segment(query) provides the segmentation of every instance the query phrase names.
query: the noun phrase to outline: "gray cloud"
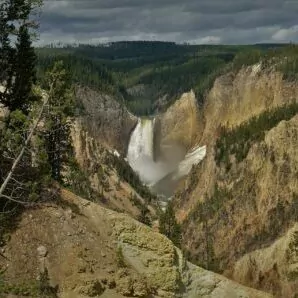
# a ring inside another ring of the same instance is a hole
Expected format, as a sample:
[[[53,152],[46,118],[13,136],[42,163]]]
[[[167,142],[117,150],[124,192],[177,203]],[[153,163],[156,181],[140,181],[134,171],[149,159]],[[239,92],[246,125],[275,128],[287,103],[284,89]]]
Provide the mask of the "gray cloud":
[[[298,41],[298,0],[292,0],[178,0],[67,0],[63,1],[57,0],[45,0],[41,22],[40,45],[56,41],[93,43],[120,40],[137,40],[141,39],[158,40],[170,40],[178,42],[211,43],[239,43],[278,42]]]

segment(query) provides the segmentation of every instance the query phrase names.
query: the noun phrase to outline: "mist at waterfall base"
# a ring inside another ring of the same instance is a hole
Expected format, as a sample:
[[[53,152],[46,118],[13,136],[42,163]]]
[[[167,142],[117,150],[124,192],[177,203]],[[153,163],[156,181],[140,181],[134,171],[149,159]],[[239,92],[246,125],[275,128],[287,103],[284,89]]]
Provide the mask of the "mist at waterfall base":
[[[128,148],[127,159],[130,165],[144,183],[148,185],[152,185],[163,178],[170,170],[169,165],[162,162],[154,162],[154,120],[148,119],[139,119],[136,127],[131,136],[130,142]]]
[[[206,147],[195,147],[192,151],[185,155],[184,159],[175,162],[167,160],[154,162],[154,131],[155,119],[139,119],[138,123],[131,136],[128,148],[127,156],[127,160],[131,167],[139,176],[143,183],[147,184],[154,191],[159,195],[166,197],[171,196],[174,192],[174,188],[175,181],[177,181],[181,178],[189,173],[193,165],[197,164],[202,160],[203,160],[206,154]],[[167,152],[174,156],[177,149],[175,146],[168,146]]]

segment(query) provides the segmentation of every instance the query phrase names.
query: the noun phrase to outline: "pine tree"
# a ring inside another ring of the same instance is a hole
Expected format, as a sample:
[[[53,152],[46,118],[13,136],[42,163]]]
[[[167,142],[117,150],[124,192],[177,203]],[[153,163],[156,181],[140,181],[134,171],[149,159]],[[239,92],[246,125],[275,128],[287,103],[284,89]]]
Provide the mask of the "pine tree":
[[[32,101],[38,99],[32,93],[32,88],[35,81],[35,62],[36,58],[32,44],[32,38],[34,34],[34,30],[38,27],[36,22],[31,20],[34,9],[42,4],[40,0],[4,0],[0,5],[0,66],[1,70],[0,79],[0,84],[4,85],[5,90],[0,92],[0,103],[4,104],[10,111],[21,110],[27,114]]]
[[[159,227],[160,233],[161,233],[167,236],[176,246],[180,246],[181,242],[181,226],[177,223],[172,203],[169,203],[167,207],[165,212],[160,216]]]
[[[14,30],[14,25],[10,24],[11,20],[9,10],[11,7],[8,1],[6,1],[0,4],[0,70],[1,68],[0,77],[0,84],[6,83],[7,88],[4,92],[0,92],[0,101],[2,104],[5,100],[7,95],[7,91],[12,83],[12,63],[15,52],[15,49],[11,46],[10,37],[11,32]]]
[[[63,166],[67,160],[67,156],[71,152],[70,137],[70,125],[68,120],[68,116],[72,116],[73,102],[73,95],[69,76],[65,70],[62,61],[57,61],[52,70],[47,74],[48,88],[53,91],[49,95],[49,101],[48,112],[46,116],[46,128],[45,135],[48,160],[51,167],[51,174],[52,178],[58,181],[62,181],[62,173]]]
[[[15,60],[14,71],[15,75],[14,84],[11,91],[9,103],[8,104],[11,111],[18,109],[27,112],[29,108],[31,103],[38,99],[32,93],[32,87],[36,80],[36,69],[35,71],[36,56],[34,50],[32,46],[31,38],[27,26],[22,25],[19,31],[18,40],[16,46],[16,55]]]
[[[146,205],[142,204],[141,203],[140,210],[140,215],[138,217],[138,221],[139,221],[146,225],[151,226],[152,223],[150,218],[150,214],[149,210]]]

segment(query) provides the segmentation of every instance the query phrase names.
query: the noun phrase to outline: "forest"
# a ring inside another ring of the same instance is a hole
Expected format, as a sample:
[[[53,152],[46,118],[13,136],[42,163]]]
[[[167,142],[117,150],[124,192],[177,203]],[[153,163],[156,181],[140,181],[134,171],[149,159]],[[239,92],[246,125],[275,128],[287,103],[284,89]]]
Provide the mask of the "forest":
[[[279,68],[291,78],[295,72],[291,67],[297,67],[297,59],[298,55],[297,46],[290,46],[270,44],[240,46],[220,45],[216,46],[210,45],[198,45],[178,44],[171,42],[161,42],[139,41],[135,42],[123,41],[97,45],[51,45],[36,49],[38,60],[37,77],[42,84],[45,71],[55,60],[62,60],[71,74],[74,83],[88,86],[113,95],[118,99],[125,102],[128,108],[132,113],[140,116],[154,114],[164,110],[184,93],[193,89],[196,94],[199,104],[203,104],[206,93],[213,85],[215,78],[228,71],[236,71],[243,66],[250,65],[264,60],[267,64],[275,57],[286,56],[292,57]],[[293,57],[297,57],[292,62]]]

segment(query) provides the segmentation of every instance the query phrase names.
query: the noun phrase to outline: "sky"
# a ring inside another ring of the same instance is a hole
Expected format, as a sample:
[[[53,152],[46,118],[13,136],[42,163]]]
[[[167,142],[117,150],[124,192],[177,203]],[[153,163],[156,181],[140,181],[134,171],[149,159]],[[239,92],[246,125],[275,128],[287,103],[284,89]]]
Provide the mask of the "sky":
[[[44,0],[43,11],[40,18],[41,23],[39,45],[59,42],[68,43],[84,43],[95,44],[105,42],[124,40],[155,40],[172,41],[180,43],[185,42],[197,44],[241,44],[298,42],[298,0],[68,0],[64,1],[58,0]]]

